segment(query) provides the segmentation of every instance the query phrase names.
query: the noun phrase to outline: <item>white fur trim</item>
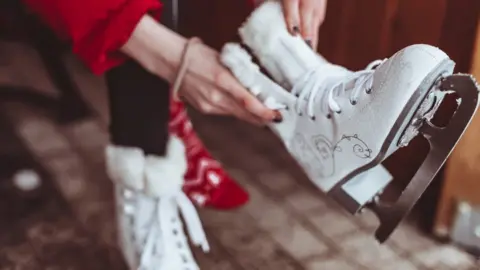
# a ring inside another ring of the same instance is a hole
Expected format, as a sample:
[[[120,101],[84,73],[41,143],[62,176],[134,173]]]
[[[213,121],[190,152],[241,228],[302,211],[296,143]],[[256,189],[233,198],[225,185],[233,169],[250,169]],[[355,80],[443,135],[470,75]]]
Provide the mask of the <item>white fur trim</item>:
[[[174,195],[181,191],[184,182],[184,178],[187,168],[187,163],[185,153],[185,148],[181,140],[175,136],[171,136],[167,148],[167,155],[164,157],[149,155],[146,159],[145,175],[146,183],[145,189],[147,194],[153,196]]]
[[[281,3],[277,1],[266,1],[254,10],[244,23],[239,29],[239,33],[243,41],[246,44],[257,53],[263,54],[262,52],[267,53],[276,44],[274,44],[278,39],[286,34],[289,35],[283,14],[283,11]]]
[[[145,163],[145,157],[143,151],[138,148],[128,147],[122,147],[110,145],[105,148],[106,162],[106,167],[107,173],[111,180],[118,184],[120,184],[134,190],[144,190],[144,181],[143,179]]]
[[[252,62],[252,58],[245,49],[244,49],[237,43],[228,43],[223,46],[221,55],[221,59],[222,63],[228,67],[239,81],[243,84],[242,85],[250,89],[250,88],[255,87],[256,82],[255,79],[255,74],[260,72],[259,67]]]
[[[181,191],[184,181],[184,176],[187,169],[187,163],[185,153],[185,148],[181,140],[175,136],[171,136],[167,146],[167,153],[165,157],[152,155],[145,156],[142,150],[138,148],[128,147],[122,147],[110,145],[106,147],[106,160],[107,172],[112,181],[133,190],[140,191],[150,196],[160,196],[170,194],[177,194]]]
[[[239,30],[242,41],[249,47],[272,76],[278,83],[287,88],[292,87],[295,81],[306,71],[316,67],[324,60],[304,42],[301,36],[292,36],[288,30],[284,19],[282,6],[279,1],[267,1],[258,7],[249,17]]]

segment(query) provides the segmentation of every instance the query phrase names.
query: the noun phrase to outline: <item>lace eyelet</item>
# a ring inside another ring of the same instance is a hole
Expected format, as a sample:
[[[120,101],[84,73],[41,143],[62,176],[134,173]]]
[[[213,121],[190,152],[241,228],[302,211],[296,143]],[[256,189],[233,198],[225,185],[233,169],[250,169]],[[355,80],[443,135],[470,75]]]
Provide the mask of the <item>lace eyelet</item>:
[[[357,103],[357,101],[356,100],[352,100],[350,101],[351,105],[355,106]]]
[[[371,94],[372,90],[372,88],[369,88],[365,90],[366,94]]]
[[[286,106],[285,109],[287,111],[291,110],[290,109],[289,106]]]
[[[342,113],[342,110],[338,110],[340,111],[336,111],[335,113],[340,114]]]
[[[299,112],[301,113],[298,113],[299,116],[303,116],[303,113]]]
[[[332,114],[328,114],[326,115],[327,119],[331,119],[332,116],[330,115]]]
[[[313,116],[309,118],[313,121],[317,120],[316,119],[316,118],[317,117]]]

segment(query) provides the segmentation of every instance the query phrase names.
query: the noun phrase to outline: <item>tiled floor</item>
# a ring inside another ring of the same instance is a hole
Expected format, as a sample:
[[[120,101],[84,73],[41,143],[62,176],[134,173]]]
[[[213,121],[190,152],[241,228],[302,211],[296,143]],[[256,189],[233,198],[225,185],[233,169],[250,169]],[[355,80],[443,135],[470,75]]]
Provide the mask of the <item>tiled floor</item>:
[[[310,186],[301,172],[293,165],[290,158],[268,130],[255,128],[226,119],[206,118],[194,115],[195,123],[213,154],[224,162],[231,173],[250,192],[251,200],[247,206],[232,212],[199,210],[213,249],[209,255],[195,252],[202,269],[215,270],[287,270],[291,269],[326,270],[408,270],[412,269],[431,270],[471,270],[480,268],[472,257],[453,246],[439,244],[408,223],[403,224],[385,245],[379,245],[373,240],[372,233],[377,223],[370,213],[355,218],[346,215],[334,204]],[[2,102],[0,109],[14,125],[14,129],[20,136],[25,147],[34,156],[34,162],[42,174],[43,184],[38,190],[27,192],[18,191],[8,178],[0,179],[0,269],[93,269],[126,269],[116,248],[114,214],[111,184],[104,171],[103,148],[108,141],[104,88],[101,80],[90,76],[75,62],[69,61],[85,98],[90,101],[97,114],[93,117],[65,126],[57,124],[52,117],[42,111],[22,104]],[[0,43],[0,84],[26,84],[51,93],[53,86],[45,79],[34,54],[26,48]],[[9,145],[19,145],[18,151],[23,151],[20,143],[9,140]]]

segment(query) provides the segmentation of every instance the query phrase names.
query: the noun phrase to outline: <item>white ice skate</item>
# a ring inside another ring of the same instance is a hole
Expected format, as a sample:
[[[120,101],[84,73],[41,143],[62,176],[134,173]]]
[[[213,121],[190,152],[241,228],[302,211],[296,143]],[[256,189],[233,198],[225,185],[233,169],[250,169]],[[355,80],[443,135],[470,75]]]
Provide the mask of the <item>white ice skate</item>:
[[[377,229],[376,238],[383,243],[414,205],[445,161],[468,125],[478,106],[478,87],[470,75],[452,75],[454,64],[443,51],[428,45],[412,45],[398,52],[390,58],[373,62],[364,70],[354,72],[327,62],[310,49],[300,37],[293,37],[288,33],[283,17],[281,5],[275,0],[261,4],[239,30],[242,39],[278,84],[267,78],[251,60],[250,55],[237,44],[231,43],[224,47],[221,55],[222,61],[240,81],[248,89],[272,109],[279,109],[283,117],[283,122],[271,126],[313,182],[322,190],[353,214],[367,206],[377,213],[381,226]],[[379,164],[402,146],[406,146],[419,132],[430,142],[430,152],[412,180],[395,203],[388,204],[377,201],[378,196],[391,179],[390,174]],[[446,94],[454,91],[460,96],[459,105],[448,126],[444,128],[435,127],[430,121]]]
[[[145,156],[141,149],[110,146],[106,148],[107,170],[109,175],[115,184],[116,194],[118,230],[120,247],[131,270],[195,270],[199,269],[192,254],[180,217],[181,212],[193,244],[208,252],[209,246],[198,215],[192,203],[182,191],[182,186],[187,164],[185,159],[183,145],[177,137],[171,137],[168,147],[168,152],[166,157]]]

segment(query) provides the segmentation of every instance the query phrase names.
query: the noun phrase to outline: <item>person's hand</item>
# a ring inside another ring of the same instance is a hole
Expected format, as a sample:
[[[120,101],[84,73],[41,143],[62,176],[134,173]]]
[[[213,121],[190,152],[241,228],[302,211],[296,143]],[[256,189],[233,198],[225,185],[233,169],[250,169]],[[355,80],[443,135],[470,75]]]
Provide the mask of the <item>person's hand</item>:
[[[281,120],[280,113],[269,109],[265,106],[245,88],[234,77],[220,62],[219,53],[204,44],[195,44],[190,50],[188,63],[186,72],[178,92],[179,96],[201,112],[207,114],[230,115],[255,124],[262,124],[276,120]],[[185,38],[158,23],[148,15],[144,15],[140,21],[126,44],[121,48],[122,52],[136,60],[147,70],[173,84],[180,66],[183,51],[187,42]]]
[[[312,48],[316,49],[318,42],[318,31],[325,18],[327,4],[327,0],[282,0],[286,23],[289,30],[293,35],[300,34]]]
[[[206,114],[229,115],[233,115],[241,119],[257,124],[270,122],[276,118],[280,117],[279,113],[266,108],[258,99],[248,92],[220,62],[218,52],[201,43],[196,43],[190,48],[188,65],[187,70],[178,93],[179,97],[183,99],[201,112]]]

